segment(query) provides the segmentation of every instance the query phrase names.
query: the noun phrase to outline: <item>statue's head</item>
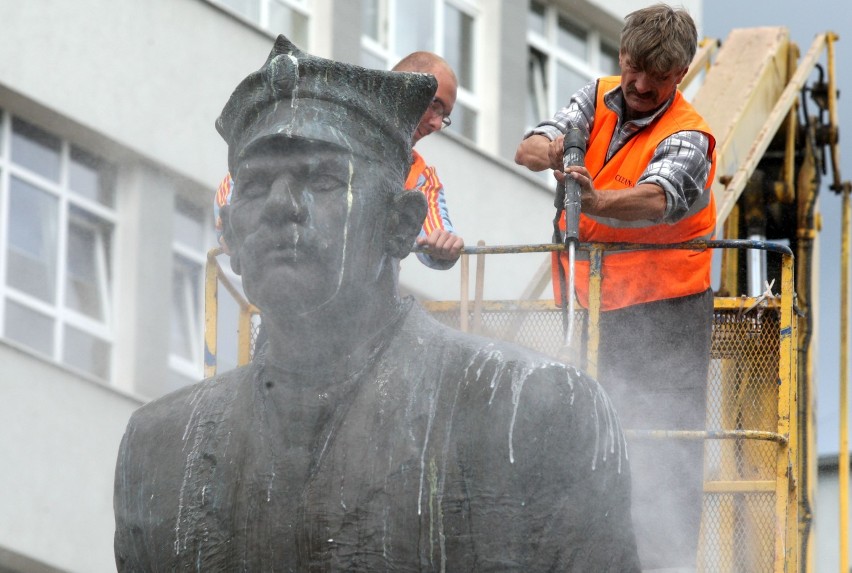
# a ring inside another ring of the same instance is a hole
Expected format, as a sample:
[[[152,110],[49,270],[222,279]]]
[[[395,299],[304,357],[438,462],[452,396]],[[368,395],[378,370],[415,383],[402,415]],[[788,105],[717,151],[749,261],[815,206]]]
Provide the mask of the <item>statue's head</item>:
[[[234,270],[242,275],[247,296],[260,307],[282,307],[291,312],[304,312],[357,297],[390,268],[396,269],[395,259],[406,257],[425,217],[425,202],[421,194],[402,191],[411,160],[411,136],[437,88],[434,78],[429,75],[371,70],[304,54],[283,36],[279,36],[264,66],[244,79],[232,94],[215,127],[228,144],[228,162],[235,184],[231,205],[222,223]]]

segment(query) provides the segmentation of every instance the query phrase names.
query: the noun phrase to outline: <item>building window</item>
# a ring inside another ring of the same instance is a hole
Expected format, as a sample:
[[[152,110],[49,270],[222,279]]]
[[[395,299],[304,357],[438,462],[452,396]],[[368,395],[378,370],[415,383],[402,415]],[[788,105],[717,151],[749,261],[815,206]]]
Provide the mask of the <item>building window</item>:
[[[308,49],[308,29],[309,17],[308,0],[208,0],[216,4],[222,6],[256,26],[275,35],[284,34],[295,44],[303,49]]]
[[[170,346],[169,362],[173,380],[171,390],[200,380],[203,374],[203,354],[204,348],[203,327],[204,273],[207,250],[216,243],[209,222],[209,213],[180,198],[176,198],[173,220],[173,251],[171,307]]]
[[[0,331],[3,336],[59,362],[75,367],[103,380],[110,380],[112,365],[112,292],[113,246],[115,227],[115,170],[107,162],[40,127],[0,111],[0,278]]]
[[[606,38],[596,29],[572,16],[559,11],[555,5],[538,0],[531,0],[527,16],[528,58],[528,73],[527,124],[532,126],[551,116],[561,107],[567,104],[572,94],[588,82],[598,77],[618,74],[618,40]]]
[[[474,142],[478,140],[478,127],[480,108],[477,80],[477,44],[478,40],[477,23],[479,10],[476,2],[469,0],[364,0],[362,4],[363,22],[361,65],[375,69],[389,69],[404,56],[415,51],[432,51],[444,57],[455,71],[459,82],[457,102],[452,113],[453,122],[449,129]]]

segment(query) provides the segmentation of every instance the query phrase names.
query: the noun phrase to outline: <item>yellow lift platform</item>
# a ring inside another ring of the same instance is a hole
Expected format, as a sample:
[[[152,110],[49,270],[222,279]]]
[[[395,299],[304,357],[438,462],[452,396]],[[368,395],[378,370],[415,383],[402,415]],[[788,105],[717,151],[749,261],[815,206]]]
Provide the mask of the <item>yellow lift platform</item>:
[[[831,191],[842,194],[842,336],[840,460],[840,572],[848,572],[848,499],[849,467],[847,427],[848,294],[850,246],[850,184],[840,178],[833,43],[838,39],[832,32],[818,34],[803,57],[784,27],[736,29],[722,43],[704,40],[681,87],[689,93],[692,80],[702,79],[691,100],[710,125],[717,139],[717,179],[713,184],[722,239],[675,246],[680,248],[720,250],[719,287],[716,291],[706,431],[650,432],[651,439],[705,440],[705,483],[698,570],[710,573],[812,572],[813,568],[813,512],[816,469],[812,343],[817,307],[813,250],[819,229],[818,196],[822,173],[832,170]],[[562,250],[562,245],[484,246],[466,247],[461,263],[460,300],[422,302],[437,319],[458,328],[518,343],[581,365],[593,376],[596,371],[597,325],[602,259],[610,245],[582,244],[592,263],[589,309],[579,309],[574,316],[577,345],[564,355],[561,310],[540,297],[550,283],[549,266],[531,281],[525,300],[489,301],[482,298],[487,256]],[[219,285],[235,298],[240,310],[238,364],[250,361],[257,310],[247,303],[221,270],[214,249],[207,258],[206,376],[216,371]],[[475,267],[473,301],[469,296],[471,260]],[[817,116],[809,114],[806,102],[816,106]]]

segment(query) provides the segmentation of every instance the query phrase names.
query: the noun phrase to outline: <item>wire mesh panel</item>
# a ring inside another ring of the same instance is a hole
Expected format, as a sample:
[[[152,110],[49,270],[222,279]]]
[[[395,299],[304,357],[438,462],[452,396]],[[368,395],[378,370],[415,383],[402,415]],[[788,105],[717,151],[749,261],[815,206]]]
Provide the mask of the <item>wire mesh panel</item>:
[[[718,489],[740,490],[729,493],[710,491],[705,495],[699,570],[711,572],[751,573],[772,572],[774,565],[774,541],[776,517],[775,493],[777,442],[744,439],[710,440],[705,443],[705,483],[712,484]],[[780,324],[778,310],[761,306],[745,314],[740,308],[717,308],[714,314],[713,340],[708,386],[707,429],[713,431],[737,430],[775,432],[778,427],[778,393],[780,346]]]
[[[698,571],[717,573],[756,573],[773,571],[773,561],[775,533],[775,494],[766,492],[752,493],[706,493],[704,497],[701,533],[699,544]]]
[[[585,358],[586,327],[588,316],[586,309],[579,309],[573,313],[574,327],[570,346],[565,346],[566,338],[563,326],[563,312],[551,301],[484,301],[479,308],[468,311],[467,324],[474,325],[469,329],[477,334],[510,342],[526,347],[552,357],[564,360],[569,357],[577,358],[571,362],[582,366]],[[437,303],[423,302],[424,306],[435,319],[456,329],[461,329],[460,305],[453,303]]]
[[[723,304],[719,298],[714,315],[706,420],[706,429],[717,436],[728,431],[742,431],[743,438],[705,440],[705,488],[697,570],[709,573],[772,573],[775,565],[776,503],[775,499],[777,442],[746,437],[749,431],[773,433],[778,431],[778,395],[780,348],[780,320],[777,305],[761,304],[746,312],[745,302]],[[562,311],[550,301],[508,302],[485,301],[467,315],[467,324],[475,324],[477,333],[519,344],[557,358],[565,359]],[[458,304],[444,303],[424,304],[434,318],[457,329],[462,321]],[[574,315],[576,336],[574,352],[581,357],[585,356],[588,313],[582,309]]]
[[[259,343],[263,343],[261,332],[261,322],[259,313],[256,312],[251,315],[250,324],[250,332],[249,336],[250,340],[250,351],[251,359],[253,359],[259,347]]]

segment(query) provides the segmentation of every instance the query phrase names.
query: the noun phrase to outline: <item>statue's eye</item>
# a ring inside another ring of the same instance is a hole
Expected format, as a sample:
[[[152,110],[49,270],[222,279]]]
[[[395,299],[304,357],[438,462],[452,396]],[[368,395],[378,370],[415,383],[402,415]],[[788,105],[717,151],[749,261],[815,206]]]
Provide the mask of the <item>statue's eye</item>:
[[[237,201],[242,200],[246,200],[261,197],[269,193],[269,184],[265,185],[256,180],[241,181],[235,189],[235,196]]]
[[[234,189],[235,200],[248,199],[262,197],[268,193],[273,180],[272,174],[260,169],[256,169],[246,166],[239,169],[235,178]]]
[[[316,173],[306,182],[308,187],[318,192],[329,192],[345,190],[348,184],[347,180],[340,176],[333,173],[324,172],[326,173]]]

